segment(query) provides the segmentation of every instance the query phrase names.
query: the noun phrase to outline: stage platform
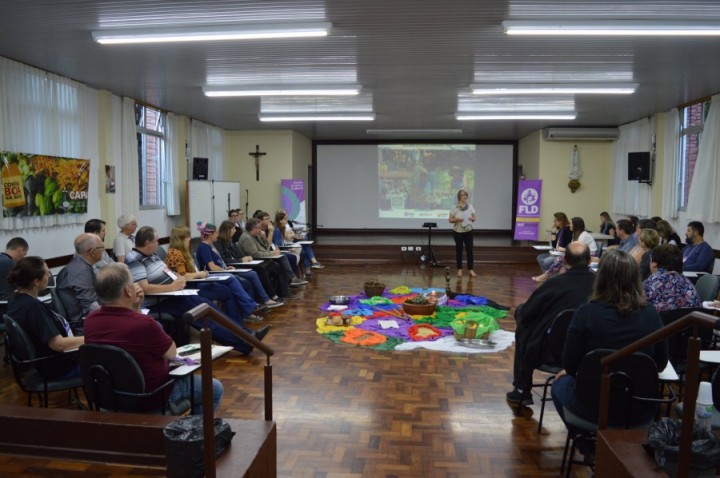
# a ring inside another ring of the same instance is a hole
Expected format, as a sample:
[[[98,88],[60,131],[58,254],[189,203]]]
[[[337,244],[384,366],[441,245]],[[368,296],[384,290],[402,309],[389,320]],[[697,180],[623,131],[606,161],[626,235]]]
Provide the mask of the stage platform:
[[[340,262],[344,261],[378,263],[422,263],[421,257],[427,255],[428,236],[427,231],[329,231],[317,230],[314,239],[313,249],[321,262]],[[480,263],[536,264],[536,258],[539,253],[530,246],[535,243],[512,240],[511,232],[504,233],[475,231],[474,244],[475,262]],[[434,231],[432,235],[432,247],[439,262],[454,269],[455,248],[451,230]]]

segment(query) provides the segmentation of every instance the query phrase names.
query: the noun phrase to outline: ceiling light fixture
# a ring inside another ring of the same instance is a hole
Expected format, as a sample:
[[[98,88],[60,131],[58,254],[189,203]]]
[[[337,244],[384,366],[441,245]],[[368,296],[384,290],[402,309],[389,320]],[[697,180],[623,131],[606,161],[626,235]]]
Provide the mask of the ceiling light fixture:
[[[232,40],[267,39],[280,38],[317,37],[327,36],[331,26],[329,22],[297,23],[288,22],[275,24],[257,23],[251,23],[227,25],[214,25],[170,27],[116,28],[96,31],[92,32],[93,39],[98,43],[105,44],[158,43],[165,42],[186,42]]]
[[[257,116],[261,122],[281,122],[304,121],[372,121],[375,119],[375,115],[371,113],[361,113],[357,114],[345,113],[347,114],[339,113],[328,114],[318,113],[300,113],[298,114],[287,114],[277,115],[261,114]]]
[[[253,86],[212,86],[203,88],[204,94],[209,97],[228,97],[261,96],[345,96],[358,95],[361,89],[361,85],[326,85],[319,84],[315,85],[301,85]]]
[[[609,20],[601,21],[519,21],[502,21],[502,27],[504,32],[509,35],[554,35],[577,36],[720,36],[720,22],[707,23],[701,20],[680,22],[674,21]]]
[[[463,129],[367,129],[365,133],[373,135],[403,135],[426,134],[463,134]]]
[[[587,83],[567,84],[544,83],[534,84],[506,84],[476,84],[470,85],[473,95],[528,95],[532,94],[545,95],[578,94],[614,94],[618,95],[635,93],[638,83],[618,83],[596,84]]]
[[[510,114],[489,114],[485,113],[481,114],[464,112],[456,114],[456,119],[461,121],[470,120],[574,120],[576,117],[576,113],[568,114],[539,113],[525,114],[520,113]]]

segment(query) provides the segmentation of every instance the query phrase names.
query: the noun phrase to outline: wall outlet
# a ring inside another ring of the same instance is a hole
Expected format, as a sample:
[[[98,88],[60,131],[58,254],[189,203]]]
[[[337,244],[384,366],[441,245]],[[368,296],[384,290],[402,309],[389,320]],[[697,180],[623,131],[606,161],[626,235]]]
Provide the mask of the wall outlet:
[[[401,252],[405,252],[407,251],[407,247],[405,246],[401,246]]]
[[[416,252],[420,252],[421,251],[421,247],[420,246],[416,246],[415,249]]]

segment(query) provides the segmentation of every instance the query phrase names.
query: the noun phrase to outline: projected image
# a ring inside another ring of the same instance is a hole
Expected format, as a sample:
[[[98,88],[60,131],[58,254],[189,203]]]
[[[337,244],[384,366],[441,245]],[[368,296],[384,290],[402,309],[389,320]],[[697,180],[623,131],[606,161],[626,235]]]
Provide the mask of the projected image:
[[[378,145],[379,218],[447,218],[449,209],[455,205],[457,191],[464,188],[469,194],[469,202],[472,203],[475,182],[476,154],[476,144],[435,145]]]

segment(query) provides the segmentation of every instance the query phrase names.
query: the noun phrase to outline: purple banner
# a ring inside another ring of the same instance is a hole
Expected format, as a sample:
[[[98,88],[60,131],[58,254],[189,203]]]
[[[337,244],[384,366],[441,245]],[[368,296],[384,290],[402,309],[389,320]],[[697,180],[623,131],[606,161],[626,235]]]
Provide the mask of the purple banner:
[[[307,223],[305,193],[305,184],[303,180],[295,179],[281,179],[281,202],[282,206],[287,212],[290,220],[304,225]]]
[[[514,240],[520,240],[537,241],[539,236],[540,204],[542,184],[542,180],[521,180],[518,187],[517,208],[514,235]]]

